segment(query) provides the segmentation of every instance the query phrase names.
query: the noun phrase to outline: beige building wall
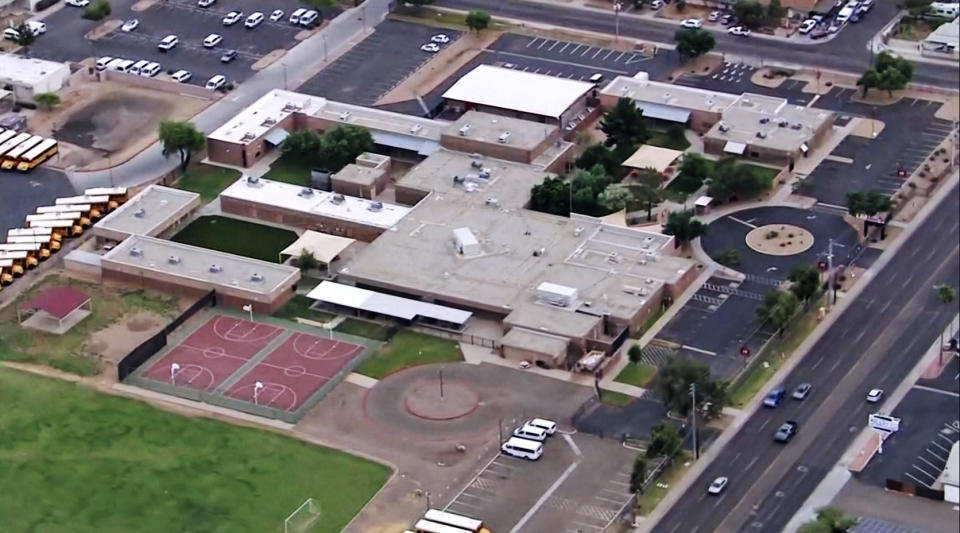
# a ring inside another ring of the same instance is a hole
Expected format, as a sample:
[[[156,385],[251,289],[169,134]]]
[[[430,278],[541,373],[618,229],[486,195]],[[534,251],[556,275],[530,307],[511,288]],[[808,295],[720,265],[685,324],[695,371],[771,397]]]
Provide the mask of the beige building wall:
[[[274,206],[270,206],[222,196],[221,201],[221,208],[223,212],[249,218],[290,226],[304,228],[355,239],[367,242],[371,242],[384,232],[384,228],[377,227],[293,210],[289,210]]]

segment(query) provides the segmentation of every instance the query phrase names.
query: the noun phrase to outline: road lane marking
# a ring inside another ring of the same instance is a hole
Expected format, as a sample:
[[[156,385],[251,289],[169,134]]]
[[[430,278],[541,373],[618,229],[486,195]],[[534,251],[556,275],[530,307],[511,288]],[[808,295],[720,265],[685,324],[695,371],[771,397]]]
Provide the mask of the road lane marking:
[[[569,465],[561,475],[534,504],[513,528],[508,533],[518,533],[529,520],[559,487],[580,463],[580,461],[576,461]]]
[[[757,432],[762,432],[767,425],[770,421],[770,419],[766,419],[768,420],[765,420]]]
[[[756,462],[757,462],[758,458],[756,455],[750,462],[744,470],[744,472],[749,471]]]
[[[577,457],[582,457],[582,452],[573,440],[571,436],[567,434],[565,434],[562,436]]]
[[[825,358],[825,354],[823,357],[822,355],[812,367],[812,370],[814,370],[822,363]]]

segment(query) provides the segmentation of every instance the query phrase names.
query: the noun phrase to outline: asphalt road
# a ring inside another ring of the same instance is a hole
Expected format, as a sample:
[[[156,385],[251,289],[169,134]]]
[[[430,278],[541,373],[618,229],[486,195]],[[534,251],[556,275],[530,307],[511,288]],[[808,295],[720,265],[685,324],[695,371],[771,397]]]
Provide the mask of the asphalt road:
[[[758,57],[766,60],[860,74],[870,62],[871,55],[866,46],[867,41],[860,31],[850,32],[848,37],[842,33],[836,39],[818,44],[801,44],[757,37],[741,38],[728,35],[724,32],[715,32],[716,46],[715,51],[746,57]],[[477,9],[485,10],[496,16],[547,24],[614,35],[616,30],[615,15],[598,12],[552,5],[547,10],[542,3],[535,2],[492,0],[439,0],[436,5],[467,11]],[[620,36],[662,43],[673,43],[677,25],[660,21],[622,17],[619,26]],[[914,80],[920,83],[952,88],[956,87],[958,71],[955,67],[918,63]],[[882,18],[879,13],[872,13],[871,21]],[[873,24],[865,19],[863,25]]]
[[[868,413],[883,406],[871,406],[863,400],[868,389],[875,387],[893,390],[957,313],[957,304],[944,305],[937,302],[931,286],[944,281],[957,285],[960,274],[960,241],[956,214],[960,208],[960,192],[956,186],[890,262],[877,274],[791,373],[784,384],[790,389],[802,382],[813,383],[813,394],[802,402],[788,400],[777,409],[762,409],[755,413],[653,530],[658,533],[738,532],[779,533],[865,425]],[[775,444],[772,437],[777,427],[787,419],[799,421],[799,435],[787,445]],[[709,497],[705,491],[710,482],[719,475],[730,477],[730,485],[720,497]]]

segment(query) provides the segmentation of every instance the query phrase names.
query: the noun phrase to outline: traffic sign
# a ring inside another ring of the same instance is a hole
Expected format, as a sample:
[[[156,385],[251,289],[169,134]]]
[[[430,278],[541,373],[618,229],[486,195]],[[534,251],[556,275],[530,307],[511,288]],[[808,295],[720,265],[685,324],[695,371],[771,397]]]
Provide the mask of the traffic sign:
[[[740,350],[740,355],[745,358],[747,358],[751,355],[751,351],[750,350],[747,346],[743,346]]]
[[[870,414],[868,419],[870,427],[876,430],[890,433],[899,431],[901,419],[882,414]]]

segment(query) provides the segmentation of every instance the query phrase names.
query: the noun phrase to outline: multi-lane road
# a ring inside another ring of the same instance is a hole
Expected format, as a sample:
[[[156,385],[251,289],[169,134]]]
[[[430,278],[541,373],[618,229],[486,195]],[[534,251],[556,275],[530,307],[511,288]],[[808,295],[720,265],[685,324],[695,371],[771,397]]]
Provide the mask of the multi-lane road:
[[[909,239],[820,338],[783,383],[789,389],[804,381],[814,384],[811,396],[801,402],[788,399],[777,409],[762,408],[750,418],[691,487],[655,527],[655,533],[705,533],[710,532],[779,533],[867,423],[867,415],[878,407],[864,402],[867,390],[877,387],[892,392],[959,310],[957,304],[944,305],[936,299],[932,286],[946,281],[957,287],[960,274],[960,234],[957,214],[960,209],[960,190],[957,184]],[[799,421],[799,434],[787,445],[773,442],[774,431],[786,420]],[[712,479],[725,475],[731,480],[726,491],[717,498],[705,492]]]
[[[893,18],[896,10],[893,2],[879,2],[871,13],[859,25],[849,25],[833,40],[814,43],[800,43],[754,36],[746,39],[728,35],[723,27],[716,30],[716,51],[741,57],[760,58],[769,61],[860,74],[870,62],[872,56],[867,46],[874,33]],[[464,11],[478,9],[485,10],[496,16],[537,23],[614,35],[618,25],[613,13],[521,0],[439,0],[435,5]],[[674,23],[621,15],[619,22],[619,34],[624,37],[662,43],[673,43],[675,31],[680,27]],[[958,68],[926,63],[917,63],[915,82],[956,89]]]

